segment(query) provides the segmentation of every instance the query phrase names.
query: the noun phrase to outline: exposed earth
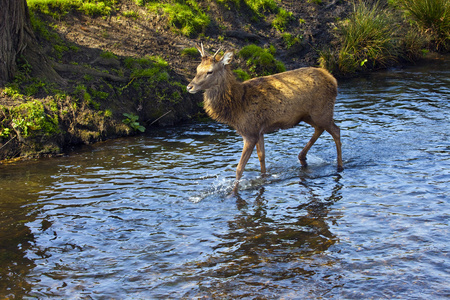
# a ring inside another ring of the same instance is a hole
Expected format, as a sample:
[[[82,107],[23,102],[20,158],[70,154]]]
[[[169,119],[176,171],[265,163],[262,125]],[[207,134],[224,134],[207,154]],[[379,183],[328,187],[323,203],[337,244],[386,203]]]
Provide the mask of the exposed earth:
[[[98,56],[98,49],[112,52],[117,55],[125,57],[132,56],[158,55],[163,57],[167,60],[174,71],[188,79],[195,74],[195,67],[199,60],[194,60],[190,57],[180,56],[181,50],[198,45],[202,40],[206,47],[214,51],[219,48],[238,50],[244,46],[253,43],[263,47],[274,45],[277,50],[277,59],[283,61],[288,69],[292,69],[305,66],[317,65],[318,51],[333,42],[333,31],[337,20],[345,19],[352,10],[352,2],[344,1],[337,1],[317,3],[306,1],[284,0],[279,2],[279,6],[293,13],[294,17],[284,32],[301,37],[300,42],[287,49],[282,37],[282,33],[271,26],[271,20],[276,15],[269,13],[265,14],[265,20],[261,19],[257,22],[249,21],[253,13],[244,9],[226,8],[213,1],[209,2],[210,7],[209,14],[215,18],[203,34],[196,37],[188,37],[175,33],[164,21],[164,16],[153,13],[131,1],[122,1],[117,14],[113,14],[107,18],[94,18],[75,12],[68,15],[56,23],[58,32],[67,40],[84,48],[77,53],[77,57],[67,56],[62,58],[67,62],[74,60],[81,62],[90,62]],[[127,11],[138,12],[139,17],[124,17],[120,14]],[[56,22],[53,18],[48,22]]]
[[[61,38],[56,44],[65,50],[56,51],[54,39],[37,36],[45,55],[51,58],[54,68],[61,77],[61,83],[52,83],[52,89],[41,87],[31,97],[13,98],[5,92],[0,93],[0,104],[11,108],[36,98],[44,103],[44,111],[48,114],[56,101],[57,109],[52,110],[57,116],[59,130],[51,134],[38,131],[26,138],[21,131],[16,130],[17,138],[0,138],[0,159],[22,156],[32,157],[58,154],[66,151],[74,145],[91,143],[115,137],[134,134],[139,131],[123,123],[123,112],[139,116],[139,125],[151,130],[151,126],[167,126],[203,117],[201,105],[202,94],[189,95],[183,87],[194,77],[196,67],[200,60],[199,54],[182,55],[183,50],[203,43],[206,49],[212,53],[218,49],[238,51],[251,43],[267,49],[271,44],[276,49],[275,58],[283,62],[288,70],[300,67],[317,65],[318,51],[331,46],[335,40],[333,33],[337,21],[345,19],[353,9],[350,1],[302,1],[286,0],[278,1],[278,6],[294,14],[283,32],[274,28],[271,24],[276,14],[267,11],[257,16],[247,7],[225,6],[214,1],[198,1],[211,17],[211,24],[201,33],[188,37],[176,32],[168,24],[165,15],[152,12],[130,0],[118,3],[115,10],[107,17],[93,17],[74,11],[56,19],[38,12],[34,12],[48,27],[50,31]],[[135,76],[136,70],[146,68],[137,61],[145,56],[162,57],[169,65],[162,65],[155,76]],[[245,61],[237,57],[232,67],[246,68]],[[64,90],[66,98],[62,99],[53,90]],[[288,44],[285,39],[286,34],[296,38],[294,42]],[[155,80],[156,75],[167,72],[165,80]],[[130,66],[129,57],[136,58]],[[75,110],[73,102],[78,104]]]

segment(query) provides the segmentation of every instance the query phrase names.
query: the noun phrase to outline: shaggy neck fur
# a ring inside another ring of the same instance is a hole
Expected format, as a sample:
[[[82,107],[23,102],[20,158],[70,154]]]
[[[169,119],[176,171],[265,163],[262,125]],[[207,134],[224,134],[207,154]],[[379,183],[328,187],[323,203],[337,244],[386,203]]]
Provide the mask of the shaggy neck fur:
[[[228,66],[227,66],[221,75],[221,77],[218,81],[218,85],[206,90],[204,96],[204,109],[209,116],[215,120],[225,123],[229,125],[233,125],[235,120],[242,111],[243,113],[245,104],[244,99],[244,89],[242,84],[236,80],[234,75]]]

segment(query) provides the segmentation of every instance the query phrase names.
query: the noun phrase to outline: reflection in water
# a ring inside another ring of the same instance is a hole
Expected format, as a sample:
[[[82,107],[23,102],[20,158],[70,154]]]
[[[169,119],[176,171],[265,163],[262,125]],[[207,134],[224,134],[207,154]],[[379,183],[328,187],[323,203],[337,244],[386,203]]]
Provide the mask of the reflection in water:
[[[26,257],[26,253],[31,247],[33,240],[33,235],[23,221],[28,219],[26,211],[11,204],[3,200],[1,204],[0,219],[0,229],[2,233],[0,236],[0,291],[4,297],[9,297],[13,298],[17,295],[21,295],[28,294],[31,289],[31,285],[27,281],[26,274],[35,267],[34,262]]]
[[[37,197],[36,192],[42,189],[42,182],[48,178],[48,173],[52,172],[51,168],[41,173],[38,178],[31,175],[39,166],[33,162],[26,162],[21,166],[16,166],[12,165],[0,172],[0,179],[1,185],[0,196],[0,296],[7,298],[15,298],[21,295],[26,295],[32,290],[32,286],[26,277],[32,269],[36,266],[34,260],[30,259],[27,254],[32,248],[35,241],[34,235],[26,224],[38,214],[36,210],[35,204]],[[44,220],[41,225],[43,229],[49,226]]]
[[[340,175],[336,175],[333,179],[335,183],[331,196],[323,197],[315,193],[314,187],[308,186],[308,180],[301,180],[298,191],[300,199],[305,198],[303,203],[282,202],[274,203],[264,197],[265,188],[261,187],[251,196],[252,201],[247,201],[238,196],[237,203],[240,213],[232,220],[228,221],[229,228],[225,234],[216,234],[221,242],[214,247],[215,253],[204,262],[198,264],[198,268],[208,270],[203,276],[209,278],[208,282],[199,282],[201,292],[190,293],[183,296],[190,297],[204,296],[218,298],[252,297],[256,294],[271,295],[282,298],[307,296],[313,291],[304,289],[304,293],[299,292],[307,285],[311,288],[315,285],[322,288],[316,295],[325,294],[339,284],[339,276],[324,274],[324,269],[335,263],[324,254],[338,239],[330,231],[327,218],[329,207],[340,198],[339,193],[340,186],[339,181]],[[323,282],[327,282],[327,287],[323,289]]]
[[[450,296],[449,222],[450,140],[445,129],[450,126],[450,69],[445,61],[427,69],[393,70],[341,83],[336,108],[337,122],[341,128],[345,170],[337,175],[335,168],[335,151],[326,135],[316,143],[309,154],[309,168],[301,168],[296,156],[313,132],[305,125],[266,136],[268,176],[260,176],[256,154],[248,162],[238,198],[229,195],[242,146],[240,137],[225,126],[213,123],[155,130],[144,136],[109,141],[86,147],[65,157],[0,166],[0,296],[12,298],[69,299],[282,299],[386,299],[438,299]]]

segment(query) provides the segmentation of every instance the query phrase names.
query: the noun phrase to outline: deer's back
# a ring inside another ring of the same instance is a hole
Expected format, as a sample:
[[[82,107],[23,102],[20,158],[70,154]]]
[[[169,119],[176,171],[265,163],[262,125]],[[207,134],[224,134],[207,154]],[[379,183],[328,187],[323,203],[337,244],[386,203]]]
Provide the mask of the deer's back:
[[[262,77],[249,80],[243,83],[244,87],[244,100],[247,104],[247,108],[243,116],[241,125],[248,124],[254,124],[263,127],[263,132],[268,132],[279,129],[292,127],[301,121],[312,116],[319,116],[325,120],[328,119],[332,120],[335,100],[337,93],[337,82],[333,76],[323,69],[308,67],[285,72],[269,76]]]

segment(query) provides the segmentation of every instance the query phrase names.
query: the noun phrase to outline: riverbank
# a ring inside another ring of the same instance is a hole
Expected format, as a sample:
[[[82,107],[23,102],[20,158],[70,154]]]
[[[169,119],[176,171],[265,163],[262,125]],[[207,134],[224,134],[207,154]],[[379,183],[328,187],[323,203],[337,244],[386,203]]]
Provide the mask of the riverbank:
[[[348,28],[355,10],[354,4],[346,1],[311,1],[299,3],[295,1],[241,1],[237,0],[199,1],[88,1],[90,6],[79,1],[49,1],[29,0],[32,24],[43,51],[60,77],[56,82],[36,75],[36,68],[25,57],[20,60],[20,71],[16,79],[0,89],[0,159],[56,155],[69,151],[75,145],[93,143],[112,138],[137,134],[153,127],[173,125],[204,117],[201,105],[201,95],[189,95],[184,88],[194,74],[199,60],[198,51],[193,47],[202,41],[211,52],[220,49],[233,49],[238,57],[233,67],[238,70],[237,75],[243,79],[278,72],[281,66],[288,70],[306,66],[322,66],[332,70],[336,76],[353,76],[361,72],[410,63],[419,59],[434,47],[435,41],[429,40],[427,45],[418,40],[425,41],[419,33],[398,45],[396,38],[398,57],[380,61],[377,56],[366,57],[350,51],[342,54],[343,28]],[[340,72],[340,57],[357,67],[351,72]],[[400,20],[402,31],[389,34],[395,36],[408,31],[409,25]]]

